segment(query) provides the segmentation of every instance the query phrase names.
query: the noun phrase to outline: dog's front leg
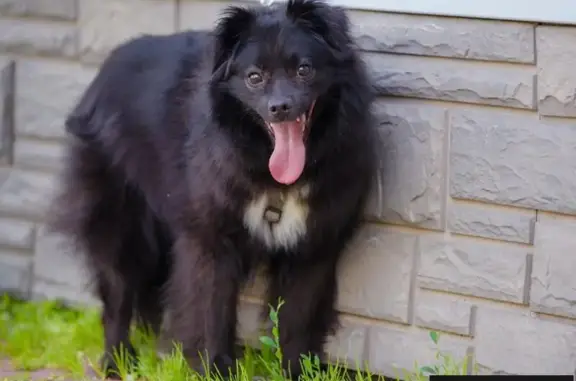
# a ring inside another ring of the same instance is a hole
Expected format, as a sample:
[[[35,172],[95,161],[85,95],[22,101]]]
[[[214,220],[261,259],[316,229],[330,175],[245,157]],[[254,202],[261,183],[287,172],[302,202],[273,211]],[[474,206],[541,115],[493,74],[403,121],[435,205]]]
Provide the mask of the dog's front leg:
[[[236,338],[237,299],[241,275],[238,257],[226,247],[223,240],[216,241],[203,240],[189,234],[185,234],[177,238],[174,250],[174,269],[168,291],[169,306],[172,314],[170,329],[173,333],[177,342],[181,343],[184,354],[193,368],[203,373],[218,370],[223,376],[227,374],[230,367],[234,367],[234,349]],[[208,369],[202,366],[208,365]]]
[[[326,257],[321,259],[299,263],[280,259],[272,263],[270,267],[271,285],[269,296],[269,303],[276,306],[279,297],[284,303],[279,311],[279,321],[280,345],[283,352],[283,368],[288,371],[294,380],[303,372],[300,365],[301,355],[323,356],[323,348],[325,341],[337,322],[337,314],[334,308],[337,292],[337,287],[335,274],[336,258]]]

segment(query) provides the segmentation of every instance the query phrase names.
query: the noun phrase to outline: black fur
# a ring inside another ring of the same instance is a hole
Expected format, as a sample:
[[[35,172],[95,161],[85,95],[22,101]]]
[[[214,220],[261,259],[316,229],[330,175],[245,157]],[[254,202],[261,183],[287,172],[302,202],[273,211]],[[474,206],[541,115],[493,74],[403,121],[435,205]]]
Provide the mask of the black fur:
[[[301,353],[321,354],[325,340],[337,323],[335,270],[342,252],[356,230],[375,167],[371,106],[373,92],[363,65],[349,35],[348,20],[343,10],[315,0],[292,0],[285,4],[267,8],[229,8],[213,32],[188,32],[167,36],[142,36],[121,45],[112,52],[66,121],[66,131],[72,136],[62,190],[55,203],[53,229],[73,237],[93,273],[103,308],[106,353],[103,360],[110,360],[110,352],[121,344],[129,348],[128,327],[134,317],[158,330],[164,308],[171,309],[173,333],[194,365],[199,351],[209,355],[210,364],[218,367],[232,365],[236,335],[238,290],[258,266],[265,265],[270,278],[269,301],[275,303],[280,295],[286,303],[280,311],[280,338],[286,360],[285,367],[297,376]],[[287,189],[292,186],[276,183],[267,168],[273,142],[266,126],[269,116],[266,106],[273,96],[289,97],[298,112],[307,111],[316,100],[308,128],[306,165],[297,185],[305,182],[311,185],[306,235],[290,249],[270,249],[248,232],[243,222],[244,208],[253,196],[266,189]],[[249,89],[244,79],[248,68],[255,67],[270,78],[265,88]],[[294,72],[303,59],[315,69],[313,78],[297,79]]]

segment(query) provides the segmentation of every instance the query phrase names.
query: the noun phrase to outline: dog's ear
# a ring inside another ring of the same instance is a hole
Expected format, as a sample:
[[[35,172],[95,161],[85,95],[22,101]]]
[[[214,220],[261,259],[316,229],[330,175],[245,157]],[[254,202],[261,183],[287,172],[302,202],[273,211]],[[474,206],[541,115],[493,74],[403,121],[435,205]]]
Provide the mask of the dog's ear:
[[[287,4],[287,16],[297,23],[299,23],[310,30],[318,36],[322,38],[335,54],[346,56],[351,52],[351,47],[353,43],[350,33],[350,21],[344,9],[340,7],[329,5],[320,0],[289,0]]]
[[[103,112],[97,108],[100,90],[100,78],[96,78],[85,91],[79,101],[65,119],[65,131],[72,136],[84,142],[88,142],[97,139],[100,130],[105,121],[98,117]]]
[[[215,29],[215,36],[214,59],[213,67],[212,71],[214,76],[221,78],[225,78],[229,75],[230,66],[246,31],[250,28],[254,20],[254,15],[250,10],[237,6],[230,6],[223,12],[222,16]]]

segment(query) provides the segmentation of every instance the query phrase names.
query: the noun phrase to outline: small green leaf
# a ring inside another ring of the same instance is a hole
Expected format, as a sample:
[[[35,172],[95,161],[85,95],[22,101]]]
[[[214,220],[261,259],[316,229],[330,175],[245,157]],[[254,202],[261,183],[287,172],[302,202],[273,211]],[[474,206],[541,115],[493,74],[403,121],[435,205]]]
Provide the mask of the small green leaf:
[[[438,332],[434,331],[430,331],[429,335],[430,335],[431,340],[436,344],[438,343],[439,336]]]
[[[430,375],[434,375],[436,374],[436,370],[429,366],[425,366],[419,369],[421,373],[426,373]]]
[[[278,313],[276,309],[270,305],[269,319],[275,324],[277,324],[278,320]]]
[[[276,344],[272,338],[265,336],[261,336],[260,338],[260,342],[265,345],[269,347],[276,348]]]

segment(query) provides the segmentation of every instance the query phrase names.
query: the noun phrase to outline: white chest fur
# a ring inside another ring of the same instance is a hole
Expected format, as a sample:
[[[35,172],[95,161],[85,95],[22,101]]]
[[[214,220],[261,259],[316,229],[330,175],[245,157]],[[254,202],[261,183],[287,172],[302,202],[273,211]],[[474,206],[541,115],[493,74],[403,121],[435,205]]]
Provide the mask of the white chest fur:
[[[309,190],[309,186],[293,187],[280,195],[281,205],[277,208],[281,210],[278,222],[269,222],[265,217],[266,210],[270,205],[272,197],[274,191],[267,192],[265,191],[255,197],[252,201],[247,204],[244,215],[244,224],[251,234],[262,241],[269,249],[289,249],[298,243],[298,241],[306,235],[307,229],[307,220],[309,212],[308,202]]]

